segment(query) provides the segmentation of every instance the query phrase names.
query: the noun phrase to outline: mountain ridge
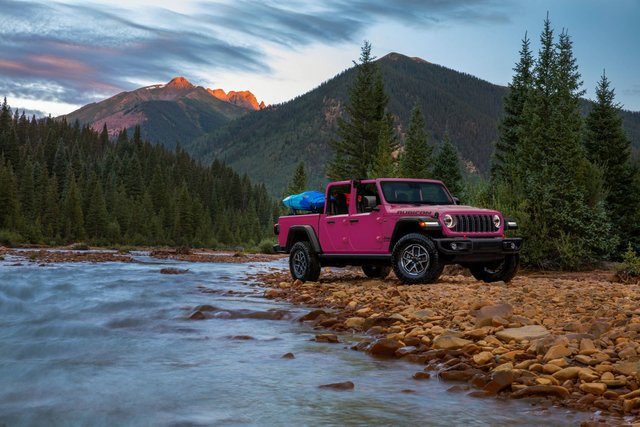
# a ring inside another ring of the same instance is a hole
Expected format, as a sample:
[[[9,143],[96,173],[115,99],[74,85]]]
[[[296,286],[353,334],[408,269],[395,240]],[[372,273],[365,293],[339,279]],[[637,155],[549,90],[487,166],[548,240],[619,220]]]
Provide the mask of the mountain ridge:
[[[106,124],[110,136],[115,136],[123,129],[130,130],[140,124],[142,137],[173,149],[179,143],[186,144],[196,137],[214,130],[228,121],[264,107],[264,103],[259,103],[250,91],[231,91],[227,94],[221,89],[210,89],[194,85],[184,77],[178,75],[165,84],[156,84],[143,87],[130,91],[124,91],[102,101],[88,104],[75,111],[63,116],[69,122],[77,121],[98,131]],[[224,92],[225,96],[215,96],[214,93]]]

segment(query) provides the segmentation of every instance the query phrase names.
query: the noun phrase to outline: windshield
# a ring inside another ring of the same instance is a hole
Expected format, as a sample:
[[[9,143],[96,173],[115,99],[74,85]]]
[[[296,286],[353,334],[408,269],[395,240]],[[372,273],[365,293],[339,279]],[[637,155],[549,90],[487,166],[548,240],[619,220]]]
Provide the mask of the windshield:
[[[385,199],[388,203],[407,204],[411,204],[448,205],[455,204],[442,184],[430,182],[406,181],[382,181],[381,186]]]

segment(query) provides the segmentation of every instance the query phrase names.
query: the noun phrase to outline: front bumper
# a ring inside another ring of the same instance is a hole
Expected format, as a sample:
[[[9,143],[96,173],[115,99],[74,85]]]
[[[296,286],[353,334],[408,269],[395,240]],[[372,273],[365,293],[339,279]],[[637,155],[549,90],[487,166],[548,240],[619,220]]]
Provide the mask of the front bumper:
[[[520,252],[523,242],[523,238],[512,238],[491,237],[487,238],[439,238],[433,239],[436,244],[439,253],[459,259],[462,258],[470,260],[485,258],[500,257],[511,254],[516,254]]]

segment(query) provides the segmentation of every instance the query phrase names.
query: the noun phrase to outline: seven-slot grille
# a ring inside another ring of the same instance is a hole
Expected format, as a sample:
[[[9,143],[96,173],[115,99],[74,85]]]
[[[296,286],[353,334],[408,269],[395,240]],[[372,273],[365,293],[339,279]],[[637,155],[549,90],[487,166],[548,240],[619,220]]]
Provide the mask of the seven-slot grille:
[[[492,215],[465,215],[457,214],[452,216],[456,219],[456,226],[451,230],[457,232],[493,232],[497,231],[493,223]]]

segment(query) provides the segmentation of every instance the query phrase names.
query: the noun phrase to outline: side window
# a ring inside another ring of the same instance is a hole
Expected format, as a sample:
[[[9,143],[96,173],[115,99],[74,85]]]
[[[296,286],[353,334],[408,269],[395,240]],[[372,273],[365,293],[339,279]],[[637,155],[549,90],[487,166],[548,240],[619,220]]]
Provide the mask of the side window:
[[[381,202],[378,193],[377,188],[375,183],[370,183],[359,186],[357,190],[357,212],[362,213],[366,212],[365,210],[366,204],[365,200],[365,196],[375,197],[376,201],[376,205],[380,205]]]
[[[348,214],[349,210],[350,196],[351,187],[347,184],[345,185],[339,185],[333,186],[329,188],[329,199],[326,204],[326,215],[335,215]]]

